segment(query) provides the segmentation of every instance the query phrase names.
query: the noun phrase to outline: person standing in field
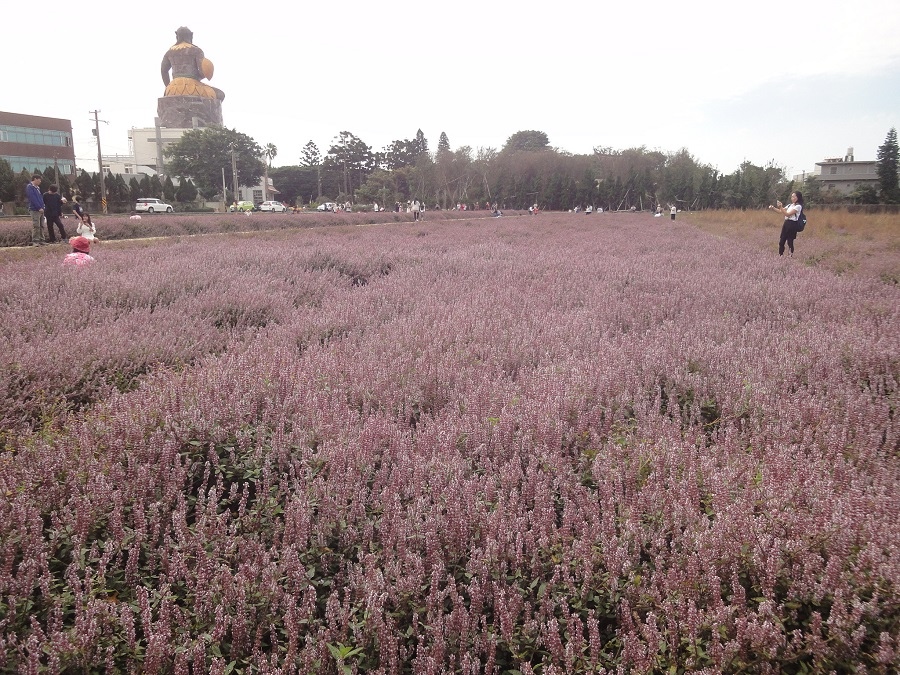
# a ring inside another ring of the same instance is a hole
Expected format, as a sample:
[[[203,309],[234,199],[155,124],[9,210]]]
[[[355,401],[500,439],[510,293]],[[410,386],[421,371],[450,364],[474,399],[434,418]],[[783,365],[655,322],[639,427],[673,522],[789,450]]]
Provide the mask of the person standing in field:
[[[790,251],[790,257],[793,257],[794,251],[794,241],[797,235],[798,220],[803,208],[803,198],[801,192],[795,191],[790,194],[791,205],[785,207],[781,201],[776,201],[776,206],[769,205],[769,209],[779,212],[785,216],[780,236],[779,245],[779,256],[783,256],[786,242]]]
[[[676,217],[677,209],[676,205],[672,204],[670,211],[671,221],[675,221]]]
[[[42,179],[41,174],[33,174],[31,182],[27,184],[25,189],[28,208],[32,218],[32,246],[41,246],[45,245],[42,227],[42,221],[44,214],[45,207],[43,197],[40,190],[40,186]]]
[[[63,224],[61,220],[62,210],[62,206],[66,201],[58,192],[58,186],[52,183],[43,195],[45,210],[44,212],[47,226],[48,239],[49,243],[56,243],[54,229],[54,225],[57,225],[60,235],[60,242],[64,242],[67,238]]]
[[[414,217],[414,221],[418,221],[420,214],[420,202],[416,199],[412,201],[411,209]]]

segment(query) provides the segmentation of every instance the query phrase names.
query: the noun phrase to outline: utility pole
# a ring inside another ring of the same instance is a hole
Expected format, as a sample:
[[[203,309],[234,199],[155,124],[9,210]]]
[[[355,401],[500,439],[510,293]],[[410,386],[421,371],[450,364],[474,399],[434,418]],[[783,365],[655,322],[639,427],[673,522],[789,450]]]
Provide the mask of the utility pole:
[[[264,164],[264,180],[263,201],[268,201],[269,192],[268,183],[268,168],[267,155],[264,153],[262,157]]]
[[[107,199],[105,181],[105,177],[103,172],[102,156],[99,129],[99,121],[98,116],[99,110],[88,111],[93,114],[95,125],[94,134],[97,139],[97,144],[98,162],[101,190],[101,205],[103,214],[107,214]]]
[[[227,193],[225,177],[225,170],[223,166],[221,170],[222,172],[222,184],[223,190],[222,194],[223,196],[223,213],[228,212],[227,197]]]
[[[157,172],[161,178],[166,174],[165,169],[162,148],[163,146],[161,136],[161,131],[160,118],[156,116],[154,120],[155,126],[155,132]]]
[[[235,154],[233,147],[231,153],[232,174],[233,184],[233,190],[234,200],[237,201],[238,199],[238,183],[237,166]]]

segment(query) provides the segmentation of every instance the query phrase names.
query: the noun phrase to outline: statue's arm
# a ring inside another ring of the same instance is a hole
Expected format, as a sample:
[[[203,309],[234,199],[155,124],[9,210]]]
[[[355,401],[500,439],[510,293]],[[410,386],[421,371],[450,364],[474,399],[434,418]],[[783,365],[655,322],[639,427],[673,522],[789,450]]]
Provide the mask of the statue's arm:
[[[170,82],[169,73],[171,66],[168,56],[165,56],[162,61],[161,66],[161,75],[165,86],[168,86]]]

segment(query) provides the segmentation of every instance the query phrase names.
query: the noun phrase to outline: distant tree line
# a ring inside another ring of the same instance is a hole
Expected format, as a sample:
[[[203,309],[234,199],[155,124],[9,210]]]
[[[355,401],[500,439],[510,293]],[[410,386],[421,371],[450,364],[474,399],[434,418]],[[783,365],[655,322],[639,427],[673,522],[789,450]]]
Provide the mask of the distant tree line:
[[[42,170],[37,168],[15,174],[6,160],[0,159],[0,201],[12,202],[21,207],[27,203],[25,195],[25,185],[31,181],[34,174],[40,174],[43,179],[41,190],[46,191],[50,184],[57,184],[61,194],[69,198],[79,194],[86,200],[99,202],[102,193],[99,172],[89,173],[83,170],[72,180],[64,173],[57,174],[53,166],[47,166]],[[142,197],[155,197],[173,203],[189,204],[195,201],[198,195],[198,190],[190,179],[183,180],[176,186],[170,177],[166,177],[161,181],[158,175],[151,176],[133,177],[127,183],[121,174],[109,174],[104,177],[108,208],[112,212],[122,212],[132,210],[136,200]]]
[[[576,155],[552,148],[545,133],[532,130],[515,132],[500,149],[461,147],[453,151],[446,133],[441,133],[437,148],[433,153],[420,129],[412,139],[395,140],[379,153],[349,131],[341,131],[324,156],[312,141],[306,144],[298,165],[273,168],[269,172],[286,202],[299,204],[332,199],[337,201],[374,202],[386,205],[416,198],[445,209],[461,202],[499,204],[501,208],[520,209],[535,203],[546,209],[563,209],[591,205],[609,210],[645,209],[667,204],[689,209],[758,209],[778,199],[786,201],[791,191],[801,188],[810,203],[900,203],[897,186],[897,136],[893,128],[878,152],[880,189],[866,186],[848,195],[825,190],[814,175],[797,184],[773,161],[761,167],[746,161],[728,175],[696,159],[685,149],[668,153],[641,147],[620,150],[597,146],[590,155]]]
[[[269,168],[263,158],[274,156],[274,145],[263,148],[247,135],[218,126],[190,131],[166,150],[168,171],[179,179],[177,188],[170,176],[134,177],[127,184],[121,175],[105,177],[107,197],[111,210],[126,210],[140,197],[154,197],[187,204],[201,195],[208,199],[221,199],[223,168],[228,200],[233,197],[235,172],[241,185],[256,184],[266,171],[280,192],[281,202],[300,205],[328,200],[389,205],[413,199],[423,200],[428,207],[450,208],[458,204],[498,204],[501,208],[522,209],[536,203],[545,209],[558,210],[590,205],[608,210],[646,209],[674,205],[682,209],[757,209],[778,199],[785,201],[792,190],[801,188],[808,203],[900,203],[898,184],[898,144],[896,130],[892,128],[877,153],[879,188],[864,186],[847,195],[824,190],[814,175],[796,185],[773,160],[762,167],[746,161],[729,175],[697,160],[685,149],[670,153],[639,147],[621,150],[597,146],[591,154],[573,154],[551,147],[546,133],[529,129],[512,134],[502,148],[452,147],[443,131],[433,152],[420,128],[411,139],[397,139],[378,152],[348,130],[339,132],[324,155],[312,140],[305,145],[297,165]],[[25,171],[17,175],[0,159],[0,199],[24,205],[24,187],[32,175]],[[77,193],[88,199],[100,199],[100,176],[82,171],[70,184],[66,175],[59,176],[62,194]],[[38,172],[55,182],[52,166]]]

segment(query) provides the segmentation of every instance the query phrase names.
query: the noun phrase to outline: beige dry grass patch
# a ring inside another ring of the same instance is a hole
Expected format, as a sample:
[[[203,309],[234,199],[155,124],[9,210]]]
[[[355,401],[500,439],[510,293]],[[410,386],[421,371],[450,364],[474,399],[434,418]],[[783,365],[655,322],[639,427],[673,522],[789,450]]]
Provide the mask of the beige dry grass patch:
[[[807,265],[825,268],[837,274],[858,274],[875,277],[888,284],[900,284],[900,214],[865,214],[851,213],[846,210],[819,210],[812,208],[808,212],[809,224],[796,240],[797,258]],[[725,211],[707,211],[685,214],[685,220],[700,229],[715,235],[745,242],[758,247],[776,252],[782,220],[779,215],[766,210],[750,211],[729,210]]]

